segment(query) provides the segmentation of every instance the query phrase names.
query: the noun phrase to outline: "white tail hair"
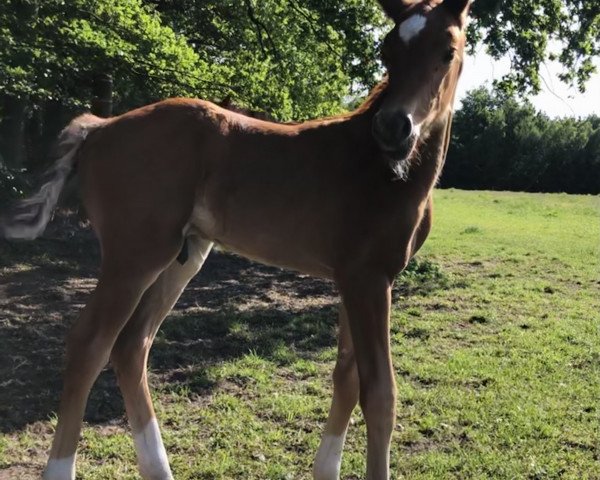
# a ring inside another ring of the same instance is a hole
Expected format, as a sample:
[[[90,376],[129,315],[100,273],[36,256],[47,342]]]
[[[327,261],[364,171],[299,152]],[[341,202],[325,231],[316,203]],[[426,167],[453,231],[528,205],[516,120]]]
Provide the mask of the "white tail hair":
[[[38,191],[30,197],[16,202],[6,216],[0,217],[0,238],[29,240],[34,239],[42,234],[50,220],[64,185],[74,171],[77,160],[77,153],[89,133],[104,124],[106,120],[90,114],[84,114],[74,119],[60,134],[58,140],[58,158],[50,169],[43,176],[44,182]]]

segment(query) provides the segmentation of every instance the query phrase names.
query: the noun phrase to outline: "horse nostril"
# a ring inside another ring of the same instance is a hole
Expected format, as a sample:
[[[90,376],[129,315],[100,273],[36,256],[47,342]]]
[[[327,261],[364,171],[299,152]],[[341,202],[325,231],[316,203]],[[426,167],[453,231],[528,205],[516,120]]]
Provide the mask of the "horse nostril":
[[[414,126],[412,116],[401,111],[389,112],[380,112],[375,113],[372,125],[373,133],[378,140],[390,145],[396,145],[406,142],[412,135],[414,131]]]
[[[398,131],[400,132],[400,136],[402,140],[406,140],[412,135],[413,129],[413,124],[411,115],[404,114],[403,112],[398,115]]]

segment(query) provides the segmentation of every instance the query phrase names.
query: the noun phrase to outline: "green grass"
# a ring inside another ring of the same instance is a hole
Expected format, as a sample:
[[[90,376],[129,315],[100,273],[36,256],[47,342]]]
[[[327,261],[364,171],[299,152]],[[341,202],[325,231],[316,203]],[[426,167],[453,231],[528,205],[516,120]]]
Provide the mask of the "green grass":
[[[397,281],[392,318],[393,352],[398,384],[398,417],[392,445],[393,479],[600,479],[600,205],[597,197],[444,190],[435,192],[434,228],[419,257]],[[329,406],[334,355],[333,309],[289,315],[284,323],[279,312],[249,313],[229,305],[230,311],[201,325],[233,345],[232,350],[189,363],[181,381],[165,379],[161,345],[191,335],[203,335],[194,330],[194,316],[180,317],[157,338],[157,350],[152,359],[155,402],[176,479],[307,479]],[[79,451],[79,476],[86,479],[137,478],[132,444],[123,421],[86,427]],[[0,436],[0,469],[31,463],[41,466],[43,450],[48,447],[53,420],[38,422]],[[353,479],[364,476],[365,424],[358,409],[354,414],[343,462],[342,478]]]

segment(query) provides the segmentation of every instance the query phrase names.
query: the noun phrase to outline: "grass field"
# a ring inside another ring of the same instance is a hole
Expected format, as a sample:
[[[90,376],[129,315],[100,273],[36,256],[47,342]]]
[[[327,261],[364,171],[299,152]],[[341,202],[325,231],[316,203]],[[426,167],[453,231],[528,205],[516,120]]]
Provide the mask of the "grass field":
[[[392,444],[393,479],[600,479],[600,205],[598,197],[455,191],[437,191],[433,232],[414,265],[397,281],[392,322],[393,351],[399,391],[397,425]],[[307,479],[329,406],[335,339],[335,292],[330,284],[217,254],[193,283],[160,333],[151,358],[155,402],[176,479]],[[94,283],[95,248],[89,238],[50,237],[31,244],[0,245],[0,479],[39,477],[51,436],[60,382],[60,365],[64,333]],[[92,394],[79,451],[78,479],[137,478],[133,448],[112,373],[106,370]],[[365,425],[358,408],[354,413],[341,473],[345,480],[364,476]]]

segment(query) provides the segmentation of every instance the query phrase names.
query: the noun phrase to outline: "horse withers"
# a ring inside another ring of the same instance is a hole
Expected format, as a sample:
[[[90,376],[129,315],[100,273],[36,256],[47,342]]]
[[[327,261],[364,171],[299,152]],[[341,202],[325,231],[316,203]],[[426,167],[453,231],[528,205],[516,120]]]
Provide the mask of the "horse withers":
[[[150,397],[146,373],[148,354],[157,330],[191,278],[198,272],[215,242],[248,258],[334,280],[341,294],[337,361],[334,369],[333,401],[312,472],[316,480],[338,480],[342,451],[351,412],[359,401],[367,424],[367,479],[388,480],[390,444],[395,418],[395,381],[390,352],[389,318],[391,289],[394,279],[426,239],[432,223],[432,191],[442,168],[449,139],[454,94],[462,63],[468,0],[379,1],[395,25],[383,41],[382,56],[388,75],[361,107],[349,114],[292,125],[272,123],[226,110],[205,100],[173,99],[150,105],[107,120],[88,115],[75,118],[60,136],[61,155],[38,194],[18,204],[0,223],[0,235],[9,238],[34,238],[44,231],[66,179],[77,169],[82,200],[101,247],[101,267],[97,287],[68,336],[63,390],[54,439],[44,477],[48,480],[74,480],[75,454],[88,393],[100,370],[110,360],[116,371],[133,434],[140,472],[144,479],[171,479],[172,475]]]

